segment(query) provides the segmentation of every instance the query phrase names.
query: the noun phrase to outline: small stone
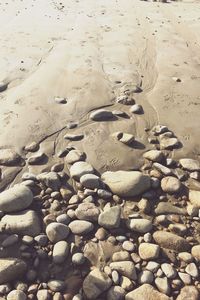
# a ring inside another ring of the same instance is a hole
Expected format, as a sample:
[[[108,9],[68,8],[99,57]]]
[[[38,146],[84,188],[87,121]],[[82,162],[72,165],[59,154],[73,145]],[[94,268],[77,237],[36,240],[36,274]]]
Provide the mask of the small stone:
[[[121,142],[126,145],[128,145],[132,144],[135,139],[135,138],[132,134],[120,132],[116,132],[111,135],[114,139],[115,139]]]
[[[18,236],[17,234],[13,234],[11,235],[5,239],[2,243],[2,247],[5,247],[3,248],[9,247],[13,245],[18,242],[19,237]]]
[[[182,288],[179,295],[178,296],[176,300],[198,300],[199,298],[199,292],[195,286],[186,286]]]
[[[132,231],[139,232],[139,233],[143,233],[150,232],[152,229],[152,222],[150,220],[146,219],[130,219],[129,221],[128,219],[126,223],[128,228]]]
[[[160,264],[156,262],[152,261],[149,261],[146,266],[146,269],[154,273],[157,272],[160,266]]]
[[[155,259],[159,257],[160,247],[157,245],[150,243],[141,243],[139,246],[139,251],[138,249],[140,257],[144,260],[150,260]]]
[[[43,234],[39,234],[41,235],[36,236],[34,239],[38,244],[39,245],[42,247],[46,246],[48,242],[48,238],[47,235]]]
[[[120,171],[112,172],[108,171],[108,172],[103,173],[101,177],[103,181],[107,184],[113,193],[119,196],[126,197],[131,197],[136,196],[144,192],[150,188],[150,178],[137,171]]]
[[[163,278],[156,278],[155,280],[155,284],[158,290],[162,293],[166,295],[169,295],[171,291],[170,286],[170,285],[167,278],[165,277]]]
[[[81,203],[75,211],[76,215],[79,220],[84,220],[93,222],[98,220],[98,217],[100,213],[100,210],[96,207],[94,203]]]
[[[98,224],[103,227],[107,229],[118,228],[120,224],[121,207],[119,206],[114,206],[103,212],[99,215],[98,220]]]
[[[84,135],[82,134],[67,134],[64,136],[64,140],[65,139],[72,141],[78,141],[83,139],[84,137]]]
[[[41,182],[47,186],[47,187],[52,189],[54,191],[58,191],[61,185],[60,179],[57,173],[55,172],[46,172],[42,173],[37,176],[37,180]]]
[[[126,251],[121,251],[113,253],[112,257],[112,261],[114,262],[121,261],[129,261],[130,259],[130,254]]]
[[[156,125],[152,128],[152,132],[156,135],[159,135],[168,131],[168,130],[167,126],[163,125]]]
[[[11,166],[20,165],[22,160],[21,156],[12,149],[0,149],[0,165],[9,166]]]
[[[200,191],[193,190],[189,190],[189,199],[191,203],[194,207],[196,207],[200,208]]]
[[[48,287],[49,287],[51,291],[55,292],[59,292],[63,290],[64,290],[65,286],[65,285],[64,281],[58,280],[51,280],[49,281],[48,282]]]
[[[66,163],[70,164],[74,164],[75,162],[82,161],[85,159],[85,154],[82,152],[78,150],[72,150],[66,155],[65,159]]]
[[[172,203],[164,202],[159,202],[159,203],[155,210],[156,215],[174,214],[183,215],[187,214],[186,213],[185,209],[177,207],[177,206],[170,204]]]
[[[153,282],[154,278],[153,273],[151,271],[145,270],[143,271],[141,271],[138,276],[138,280],[140,284],[149,283],[149,284]]]
[[[143,156],[144,158],[154,162],[161,162],[163,161],[165,157],[162,151],[156,150],[151,150],[149,151],[144,153]]]
[[[125,105],[133,105],[135,103],[134,99],[131,98],[126,95],[119,95],[121,96],[117,97],[117,103],[119,103]]]
[[[55,97],[54,99],[56,103],[61,104],[66,104],[67,102],[67,98],[61,97]]]
[[[13,290],[8,294],[6,299],[9,300],[26,300],[27,298],[26,294],[22,291],[20,290]]]
[[[38,290],[37,295],[37,300],[50,300],[50,294],[47,289],[40,289],[42,290]]]
[[[137,104],[133,104],[135,105],[132,105],[129,111],[130,111],[130,113],[140,114],[143,113],[143,109],[141,105]]]
[[[186,226],[182,224],[177,224],[177,223],[175,224],[170,224],[168,227],[169,230],[181,236],[184,236],[187,232],[187,228]]]
[[[192,159],[182,158],[184,159],[180,159],[179,162],[183,169],[193,172],[196,171],[200,171],[200,162],[196,160]]]
[[[137,276],[135,266],[133,262],[129,261],[120,261],[118,262],[114,262],[110,263],[110,266],[112,270],[114,270],[118,271],[118,273],[129,278],[129,279],[136,280]]]
[[[53,222],[48,225],[46,229],[46,233],[48,238],[52,243],[56,243],[62,240],[65,240],[69,234],[69,227],[67,225],[59,223]]]
[[[134,251],[135,247],[135,245],[130,241],[124,241],[122,245],[122,248],[127,251],[132,252]]]
[[[112,198],[113,194],[112,196],[112,193],[106,190],[102,189],[98,189],[97,192],[98,196],[103,199],[106,200]]]
[[[161,263],[161,268],[163,272],[166,276],[167,278],[172,279],[176,277],[177,273],[175,269],[169,264],[167,263],[163,263],[162,265]]]
[[[112,300],[123,300],[125,295],[125,290],[120,286],[113,286],[108,290],[107,295],[107,299]]]
[[[5,91],[8,87],[8,83],[7,83],[3,81],[1,81],[0,84],[0,93]]]
[[[118,284],[119,282],[119,277],[120,279],[118,272],[116,270],[112,271],[112,272],[111,276],[112,274],[112,279],[114,283],[114,284]]]
[[[182,272],[178,272],[178,274],[182,282],[187,285],[191,284],[191,276],[188,274]]]
[[[101,184],[100,178],[97,176],[93,174],[86,174],[82,176],[81,175],[80,182],[85,188],[93,189],[98,188],[96,189],[100,188]]]
[[[72,257],[72,263],[76,265],[82,265],[85,261],[85,255],[84,257],[83,253],[75,253]]]
[[[200,259],[200,245],[196,245],[192,247],[191,252],[192,255],[199,263]]]
[[[89,163],[81,161],[77,162],[76,162],[71,166],[70,171],[70,176],[76,180],[80,180],[80,179],[83,175],[88,174],[94,173],[94,169],[93,168]]]
[[[87,221],[83,220],[76,220],[72,221],[69,225],[69,227],[73,234],[80,235],[85,235],[92,231],[94,229],[94,225],[91,223]]]
[[[190,172],[190,176],[189,174],[190,178],[200,181],[200,172],[195,171],[191,173]]]
[[[192,263],[188,264],[185,270],[187,273],[193,277],[197,278],[199,274],[197,266],[196,267],[195,263]]]
[[[129,291],[133,289],[133,285],[132,281],[128,278],[124,276],[121,276],[120,281],[120,285],[125,291]]]
[[[144,284],[139,287],[140,288],[135,289],[127,294],[126,295],[125,300],[142,300],[146,299],[147,300],[169,300],[170,298],[162,293],[158,292],[154,287],[149,284]]]
[[[143,238],[146,243],[150,243],[152,241],[152,237],[151,233],[148,233],[144,234]]]
[[[56,219],[56,220],[59,224],[60,223],[67,225],[69,224],[70,220],[69,216],[66,214],[63,214],[59,215]]]
[[[105,121],[113,118],[113,114],[112,111],[110,111],[103,109],[99,109],[95,111],[90,114],[90,119],[94,121]]]
[[[45,153],[41,152],[37,152],[39,153],[33,155],[29,157],[27,161],[29,165],[37,165],[44,161],[44,160],[46,157]]]
[[[22,260],[14,258],[1,258],[0,261],[0,284],[8,283],[9,282],[13,280],[19,279],[20,276],[24,275],[24,274],[26,271],[27,267],[26,263]]]
[[[64,262],[68,255],[69,251],[69,246],[67,242],[65,241],[60,241],[58,242],[54,245],[52,257],[53,257],[53,262],[57,264],[60,264]]]
[[[181,184],[180,180],[176,178],[171,176],[166,176],[168,177],[164,177],[161,181],[161,187],[164,192],[171,194],[179,192],[181,188]]]
[[[153,237],[157,244],[161,247],[173,250],[179,252],[181,252],[186,251],[190,249],[190,245],[184,238],[180,237],[179,236],[172,233],[160,231],[157,231],[153,233]]]
[[[178,258],[183,261],[187,263],[188,263],[192,262],[193,258],[192,255],[194,256],[193,254],[191,255],[190,253],[186,252],[182,252],[178,253]],[[195,246],[194,246],[191,251],[191,254],[192,252],[194,247],[197,247]],[[199,251],[200,251],[200,246],[198,250]],[[200,253],[200,252],[197,252],[199,253]],[[199,257],[200,259],[200,256]]]
[[[35,142],[33,142],[31,143],[26,146],[25,146],[24,150],[28,152],[34,152],[39,150],[39,144]]]
[[[102,241],[106,239],[108,233],[107,232],[104,228],[99,228],[95,234],[95,236],[98,240]]]
[[[109,289],[112,284],[112,282],[110,278],[104,273],[99,270],[100,269],[95,268],[87,275],[83,282],[83,290],[88,300],[92,300],[96,299],[104,292]]]
[[[150,205],[148,200],[143,198],[138,202],[138,203],[137,205],[140,211],[146,213],[148,213],[150,210]]]
[[[154,168],[166,176],[168,176],[172,174],[172,171],[167,167],[166,167],[163,165],[159,163],[155,162],[153,165]]]
[[[171,150],[178,147],[179,146],[179,142],[177,138],[173,137],[171,138],[163,137],[165,138],[161,138],[160,145],[160,149],[163,150]]]
[[[25,209],[29,207],[33,200],[33,195],[30,189],[28,187],[18,184],[20,185],[15,185],[15,186],[1,193],[0,194],[0,210],[4,212],[14,212],[19,211]]]

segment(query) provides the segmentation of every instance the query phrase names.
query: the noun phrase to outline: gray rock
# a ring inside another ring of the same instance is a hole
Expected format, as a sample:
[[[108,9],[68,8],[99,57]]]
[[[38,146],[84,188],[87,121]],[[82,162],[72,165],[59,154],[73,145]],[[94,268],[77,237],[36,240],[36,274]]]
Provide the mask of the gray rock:
[[[155,279],[155,284],[158,290],[162,293],[166,295],[169,295],[171,291],[170,285],[167,278],[166,277],[162,278],[159,278],[159,277]]]
[[[55,97],[55,99],[54,99],[56,103],[61,104],[66,104],[67,102],[67,98],[61,97]]]
[[[18,242],[18,240],[19,238],[17,234],[13,234],[11,235],[4,240],[3,239],[2,246],[2,247],[7,248],[5,247],[9,247],[13,245]]]
[[[119,284],[119,277],[120,279],[119,274],[115,269],[113,272],[112,270],[111,276],[112,274],[112,279],[114,284]]]
[[[67,134],[64,136],[64,140],[65,139],[72,141],[78,141],[83,139],[84,137],[84,135],[82,134]]]
[[[154,287],[149,284],[143,284],[143,285],[136,289],[135,289],[127,294],[126,293],[125,300],[145,300],[143,299],[150,300],[170,300],[170,298],[162,293],[158,292]]]
[[[12,149],[0,149],[0,165],[9,166],[17,165],[21,164],[22,159],[21,156]]]
[[[29,157],[27,161],[29,165],[37,165],[43,162],[46,157],[45,153],[41,152],[39,152]]]
[[[32,142],[24,147],[24,150],[28,152],[34,152],[38,150],[39,150],[39,144],[33,141],[34,142]]]
[[[144,260],[150,260],[155,259],[159,257],[160,247],[158,245],[150,243],[142,243],[139,245],[139,249],[138,249],[140,257]]]
[[[200,296],[198,289],[194,286],[186,286],[182,288],[179,295],[178,296],[176,300],[199,300],[199,296]]]
[[[50,280],[49,282],[48,280],[48,284],[47,282],[49,288],[50,288],[51,291],[55,292],[59,292],[63,290],[64,290],[65,286],[65,282],[60,280]]]
[[[7,83],[3,81],[1,81],[0,84],[0,92],[4,92],[8,87],[8,83]]]
[[[111,172],[109,171],[102,174],[102,180],[106,183],[113,193],[119,196],[126,197],[130,197],[139,195],[144,192],[150,188],[150,178],[137,171],[121,171]]]
[[[186,273],[180,272],[178,272],[178,274],[182,282],[186,285],[187,285],[191,284],[192,280],[190,275]]]
[[[168,131],[168,130],[167,126],[163,125],[158,124],[160,125],[156,125],[152,128],[152,132],[156,135],[159,135]]]
[[[199,263],[200,259],[200,245],[196,245],[192,247],[191,252],[192,255]]]
[[[107,298],[105,299],[110,300],[123,300],[125,295],[125,290],[120,286],[113,286],[108,290],[107,294]]]
[[[70,217],[66,214],[63,214],[59,215],[56,219],[56,220],[59,224],[60,223],[67,225],[68,225],[70,221]]]
[[[189,199],[191,203],[192,203],[194,207],[196,207],[200,208],[200,191],[193,190],[189,190]]]
[[[168,263],[163,263],[162,265],[161,263],[161,268],[163,272],[167,278],[172,279],[176,277],[177,273],[177,271]]]
[[[167,167],[161,164],[156,162],[156,163],[153,164],[153,167],[160,172],[166,176],[168,176],[172,174],[172,171]]]
[[[4,212],[14,212],[19,211],[25,209],[29,207],[33,200],[33,195],[31,191],[28,187],[21,185],[15,185],[15,186],[1,193],[0,194],[0,210]]]
[[[83,253],[75,253],[72,257],[72,263],[76,265],[82,265],[85,261],[85,255],[84,257]]]
[[[100,295],[111,287],[112,283],[111,279],[104,273],[99,270],[99,269],[96,268],[90,272],[86,277],[83,282],[83,290],[88,300],[93,300],[97,299]]]
[[[193,254],[193,249],[194,247],[198,247],[199,246],[194,246],[191,251],[192,255],[191,254],[187,252],[182,252],[178,253],[178,258],[183,261],[187,263],[189,263],[193,261],[193,259],[192,254],[195,258],[195,256]],[[198,250],[199,256],[200,258],[200,252],[199,252],[200,250],[200,246]]]
[[[112,198],[112,193],[106,190],[102,189],[98,189],[97,191],[97,195],[101,198],[105,200]]]
[[[128,219],[126,223],[128,228],[133,231],[137,232],[142,233],[150,232],[152,229],[152,222],[150,220],[144,219]]]
[[[53,262],[57,264],[60,264],[64,262],[68,255],[69,251],[69,246],[67,242],[65,241],[60,241],[58,242],[54,245],[52,257],[53,257]]]
[[[144,270],[140,272],[138,276],[138,280],[139,284],[143,284],[147,283],[151,284],[153,281],[154,280],[154,276],[152,272],[148,270]]]
[[[124,241],[122,245],[122,248],[127,251],[132,252],[134,251],[135,247],[134,243],[130,241]]]
[[[120,274],[129,278],[129,279],[136,280],[137,278],[137,276],[135,266],[133,262],[131,261],[120,261],[118,262],[114,262],[110,263],[110,268],[113,270],[115,270]]]
[[[38,290],[37,295],[37,300],[50,300],[50,294],[47,289],[40,289],[42,290]]]
[[[199,276],[199,272],[197,267],[195,263],[192,263],[188,264],[185,270],[188,274],[195,278],[197,278]]]
[[[94,229],[94,225],[91,223],[87,221],[83,220],[76,220],[72,221],[69,225],[69,227],[72,233],[78,235],[83,235],[87,234],[93,230]]]
[[[26,294],[22,291],[20,290],[12,290],[7,296],[7,300],[26,300],[27,298]]]
[[[185,215],[186,214],[186,210],[184,208],[180,208],[175,206],[170,203],[166,202],[160,202],[155,210],[156,215],[159,215],[172,214]]]
[[[80,179],[80,183],[86,188],[93,189],[97,188],[97,189],[101,187],[101,182],[99,177],[93,174],[87,174],[83,175]]]
[[[111,136],[118,141],[122,142],[123,144],[128,145],[132,144],[135,139],[135,138],[132,134],[120,132],[116,132],[111,135]]]
[[[120,206],[115,206],[113,207],[112,207],[103,212],[99,215],[98,222],[99,225],[107,229],[118,228],[120,224],[121,208]]]
[[[56,243],[62,240],[64,240],[68,237],[69,233],[69,227],[67,225],[59,223],[53,222],[46,227],[46,233],[48,238],[52,243]]]
[[[113,254],[112,258],[113,262],[122,261],[129,261],[130,259],[130,254],[126,251],[121,251],[117,252],[113,253]]]
[[[90,114],[90,119],[94,121],[105,121],[113,118],[113,114],[112,111],[110,111],[103,109],[99,109],[95,111]]]
[[[119,95],[121,96],[117,97],[117,103],[119,103],[125,105],[133,105],[135,103],[134,99],[131,98],[126,95]]]
[[[76,162],[71,166],[70,171],[70,173],[71,177],[75,179],[76,180],[80,180],[80,179],[83,175],[88,174],[94,173],[94,169],[89,163],[81,161],[77,162]]]
[[[76,150],[72,150],[66,155],[65,160],[68,164],[74,164],[75,162],[82,161],[85,159],[85,155],[82,151]]]
[[[0,230],[6,232],[15,234],[26,235],[35,236],[39,234],[41,230],[41,226],[39,218],[36,212],[31,210],[27,210],[11,214],[7,214],[1,219],[0,226]]]
[[[190,245],[184,238],[180,237],[177,235],[172,233],[160,231],[157,231],[153,233],[153,237],[157,244],[161,247],[173,250],[179,252],[187,251],[190,249]]]
[[[60,179],[57,173],[55,172],[46,172],[42,173],[37,176],[37,180],[41,181],[44,184],[48,187],[55,191],[59,190],[59,189],[61,185]]]
[[[132,105],[130,109],[130,113],[140,114],[143,113],[143,109],[141,105],[137,104],[133,104],[135,105]]]
[[[98,220],[98,217],[100,213],[100,210],[96,207],[94,203],[81,203],[75,211],[75,213],[78,219],[80,220],[84,220],[93,222]]]
[[[144,158],[149,160],[152,161],[157,162],[161,162],[163,161],[165,157],[162,151],[156,150],[152,150],[145,152],[143,155]]]
[[[161,181],[161,187],[164,192],[171,194],[179,192],[181,188],[181,184],[180,180],[176,178],[171,176],[166,176],[168,177],[164,177]]]
[[[48,239],[47,235],[43,234],[41,234],[37,236],[33,239],[37,242],[38,245],[42,247],[46,246],[48,242]]]
[[[161,137],[160,144],[160,149],[162,150],[166,149],[164,150],[171,150],[178,147],[180,143],[179,142],[177,138],[173,137],[171,138],[163,137],[162,139]]]
[[[182,158],[184,159],[180,159],[179,162],[183,169],[193,172],[194,171],[200,171],[200,162],[196,160],[192,159]]]
[[[146,269],[154,273],[157,272],[160,266],[160,264],[154,261],[149,261],[146,266]]]
[[[19,259],[13,258],[1,258],[0,261],[0,284],[8,283],[9,282],[13,280],[17,280],[26,272],[27,266],[25,262]]]

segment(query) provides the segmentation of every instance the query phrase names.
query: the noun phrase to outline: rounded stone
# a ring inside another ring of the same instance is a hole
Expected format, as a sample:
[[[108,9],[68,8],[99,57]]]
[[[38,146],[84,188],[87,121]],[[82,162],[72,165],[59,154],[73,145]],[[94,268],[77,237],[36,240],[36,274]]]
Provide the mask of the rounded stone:
[[[140,284],[148,283],[151,284],[153,282],[154,278],[154,276],[152,272],[147,270],[143,270],[145,271],[140,272],[138,276],[138,280]]]
[[[76,265],[82,265],[85,261],[85,255],[84,257],[83,253],[75,253],[72,257],[72,263]]]
[[[48,282],[48,287],[49,287],[51,291],[55,292],[59,292],[63,290],[64,290],[65,286],[65,285],[64,281],[58,280],[51,280],[49,281]]]
[[[48,225],[46,229],[46,233],[49,240],[53,243],[57,243],[59,241],[66,239],[69,234],[69,229],[67,225],[59,223],[53,222]]]
[[[131,197],[139,195],[149,189],[151,184],[150,178],[148,176],[144,175],[140,172],[136,171],[120,171],[112,172],[108,171],[108,172],[103,173],[101,177],[105,184],[107,184],[113,193],[119,196],[124,197]]]
[[[127,220],[127,224],[126,222],[128,228],[133,231],[141,233],[146,233],[151,231],[152,229],[152,222],[150,220],[146,219],[131,219]]]
[[[93,230],[94,229],[94,225],[91,223],[87,221],[83,220],[76,220],[72,221],[69,225],[69,227],[72,233],[78,235],[83,235],[87,234]]]
[[[0,261],[0,284],[7,283],[13,280],[17,279],[21,276],[26,272],[27,266],[25,262],[19,259],[13,258],[1,258]]]
[[[27,186],[21,185],[15,185],[15,186],[7,190],[0,193],[0,210],[4,212],[14,212],[18,211],[23,210],[29,207],[33,200],[33,195],[31,191]]]
[[[164,192],[171,194],[179,192],[181,188],[181,184],[180,180],[176,178],[171,176],[166,176],[168,177],[164,177],[161,181],[161,187]]]
[[[20,290],[14,290],[10,292],[7,296],[7,300],[26,300],[27,298],[26,294],[22,291]]]
[[[93,222],[98,220],[98,217],[100,213],[100,210],[96,207],[94,203],[80,203],[78,207],[75,212],[78,219],[83,220],[89,221]]]
[[[57,264],[60,264],[64,262],[68,255],[69,251],[69,246],[67,242],[65,241],[60,241],[58,242],[54,245],[52,257],[53,257],[53,262]]]
[[[93,174],[86,174],[82,176],[81,175],[80,182],[85,188],[91,189],[100,188],[101,184],[100,179],[99,177]]]
[[[150,260],[155,259],[159,257],[160,247],[158,245],[150,243],[142,243],[139,245],[139,249],[138,249],[140,257],[144,260]]]
[[[86,174],[89,174],[94,173],[94,169],[89,163],[82,161],[78,161],[80,162],[76,162],[71,166],[70,170],[70,174],[73,179],[74,177],[74,179],[79,181],[82,176]]]

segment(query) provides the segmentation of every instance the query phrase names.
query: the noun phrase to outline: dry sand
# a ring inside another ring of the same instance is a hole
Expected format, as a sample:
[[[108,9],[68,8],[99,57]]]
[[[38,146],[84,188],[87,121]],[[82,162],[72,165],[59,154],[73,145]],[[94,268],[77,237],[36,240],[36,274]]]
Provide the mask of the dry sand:
[[[84,140],[75,143],[86,152],[89,160],[100,172],[109,169],[133,169],[138,167],[142,151],[148,149],[147,138],[144,128],[149,128],[158,123],[166,125],[174,132],[184,147],[175,152],[178,157],[188,156],[198,158],[200,152],[199,145],[200,89],[199,45],[200,41],[200,7],[198,2],[181,2],[161,3],[157,2],[104,0],[64,1],[22,1],[14,0],[12,1],[1,1],[0,10],[0,81],[8,83],[8,89],[0,94],[0,122],[1,126],[0,147],[13,147],[23,155],[23,147],[33,141],[40,142],[45,140],[50,146],[50,140],[56,141],[51,151],[58,151],[63,143],[62,136],[68,132],[85,134]],[[144,92],[134,95],[136,102],[142,105],[145,113],[129,119],[120,118],[115,122],[92,123],[88,118],[89,112],[97,108],[110,106],[111,110],[124,110],[124,106],[116,103],[116,97],[126,85],[131,86],[140,85]],[[115,142],[108,136],[118,130],[134,134],[139,143],[136,150]],[[65,97],[69,100],[64,106],[54,102],[56,96]],[[76,121],[80,125],[74,130],[65,129],[69,121]],[[181,82],[176,82],[173,77],[181,78]]]

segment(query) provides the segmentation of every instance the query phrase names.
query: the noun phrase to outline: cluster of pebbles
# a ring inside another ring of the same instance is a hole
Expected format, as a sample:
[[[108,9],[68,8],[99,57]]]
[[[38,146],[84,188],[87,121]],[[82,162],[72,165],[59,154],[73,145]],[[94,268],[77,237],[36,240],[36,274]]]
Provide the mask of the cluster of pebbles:
[[[44,300],[80,300],[84,299],[111,300],[168,300],[198,300],[200,287],[199,277],[200,257],[200,162],[193,159],[183,158],[178,161],[172,159],[171,151],[180,146],[180,142],[166,126],[157,125],[147,131],[152,149],[143,153],[144,165],[138,170],[123,171],[125,170],[109,171],[99,174],[87,160],[86,154],[73,146],[68,146],[57,154],[62,161],[54,165],[50,171],[37,174],[26,172],[21,176],[21,182],[0,193],[0,299],[17,300],[33,299]],[[0,165],[7,166],[25,164],[23,160],[15,151],[8,149],[0,149]],[[90,119],[96,122],[108,121],[121,113],[104,109],[100,109],[90,113]],[[122,95],[117,100],[119,104],[130,105],[130,113],[143,114],[143,108],[131,100],[128,95]],[[115,132],[111,137],[128,146],[134,142],[134,136],[129,133]],[[46,157],[43,152],[29,156],[27,165],[37,165]],[[37,152],[40,146],[33,142],[24,149],[28,152]],[[67,134],[64,138],[71,141],[83,139],[83,135]],[[60,103],[65,103],[64,99],[56,99]]]

